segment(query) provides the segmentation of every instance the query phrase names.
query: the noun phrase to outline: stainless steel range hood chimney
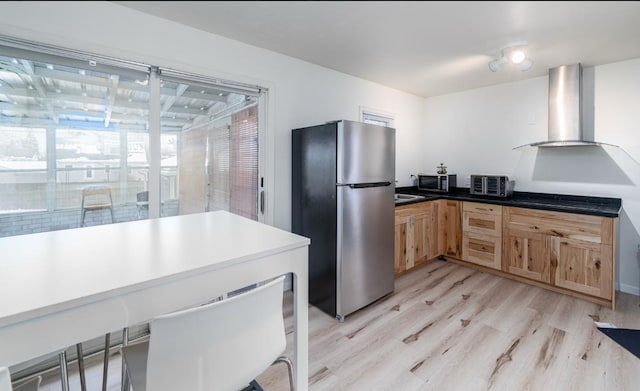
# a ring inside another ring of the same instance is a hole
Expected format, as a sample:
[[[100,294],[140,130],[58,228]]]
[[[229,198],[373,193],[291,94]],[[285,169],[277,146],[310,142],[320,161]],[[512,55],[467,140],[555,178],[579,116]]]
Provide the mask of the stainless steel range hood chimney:
[[[583,130],[582,95],[582,68],[581,63],[565,65],[549,69],[549,79],[548,140],[524,145],[515,149],[527,146],[536,147],[558,147],[581,146],[593,146],[604,145],[588,137]]]

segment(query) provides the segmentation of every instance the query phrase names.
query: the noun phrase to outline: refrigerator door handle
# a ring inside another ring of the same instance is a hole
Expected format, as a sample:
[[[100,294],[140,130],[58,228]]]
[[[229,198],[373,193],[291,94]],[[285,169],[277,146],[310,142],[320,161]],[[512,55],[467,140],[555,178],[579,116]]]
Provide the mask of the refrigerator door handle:
[[[384,182],[365,183],[351,184],[337,184],[337,186],[347,186],[350,188],[355,189],[362,188],[379,187],[390,186],[392,182],[386,181]]]

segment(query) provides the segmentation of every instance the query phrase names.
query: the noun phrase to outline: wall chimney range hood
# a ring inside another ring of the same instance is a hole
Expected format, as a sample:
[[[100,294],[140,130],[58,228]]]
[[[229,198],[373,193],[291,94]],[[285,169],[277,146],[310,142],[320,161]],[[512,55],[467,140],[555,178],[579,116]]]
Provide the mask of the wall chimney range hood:
[[[611,145],[594,141],[591,136],[587,136],[583,129],[582,94],[582,64],[565,65],[549,69],[548,134],[548,140],[524,145],[513,149],[518,149],[526,146],[542,148]]]

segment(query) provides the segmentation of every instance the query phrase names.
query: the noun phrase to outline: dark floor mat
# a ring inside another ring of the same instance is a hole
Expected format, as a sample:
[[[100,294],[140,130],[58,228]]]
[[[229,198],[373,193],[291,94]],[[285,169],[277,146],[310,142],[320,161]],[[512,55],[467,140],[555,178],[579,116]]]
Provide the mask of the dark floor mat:
[[[640,359],[640,330],[627,329],[621,328],[604,328],[598,327],[598,331],[599,330],[633,354]]]

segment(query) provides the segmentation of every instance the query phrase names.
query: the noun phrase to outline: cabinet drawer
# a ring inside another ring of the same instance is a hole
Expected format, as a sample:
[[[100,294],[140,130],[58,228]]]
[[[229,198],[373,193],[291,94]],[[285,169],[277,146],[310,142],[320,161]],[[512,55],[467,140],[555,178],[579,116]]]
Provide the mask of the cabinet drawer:
[[[485,204],[472,202],[463,202],[463,232],[474,232],[478,234],[491,235],[501,237],[502,233],[502,206],[498,205]]]
[[[414,215],[428,211],[430,207],[430,201],[424,201],[426,202],[421,202],[413,204],[395,207],[395,215],[396,219],[409,216]]]
[[[464,211],[463,216],[463,232],[474,232],[480,234],[499,236],[502,236],[502,215],[492,215],[468,211]]]
[[[475,212],[485,214],[501,216],[502,214],[502,205],[496,205],[480,203],[464,201],[463,206],[463,212]]]
[[[546,211],[522,208],[510,207],[504,208],[504,219],[505,229],[515,229],[521,231],[534,232],[552,236],[594,243],[612,244],[613,236],[613,219],[604,217],[551,211]]]
[[[463,247],[462,245],[463,260],[498,270],[501,270],[501,250],[502,244],[501,237],[490,235],[479,234],[474,232],[464,232],[463,237]]]

